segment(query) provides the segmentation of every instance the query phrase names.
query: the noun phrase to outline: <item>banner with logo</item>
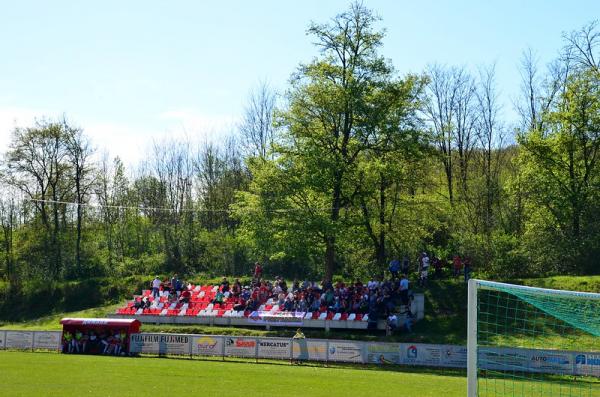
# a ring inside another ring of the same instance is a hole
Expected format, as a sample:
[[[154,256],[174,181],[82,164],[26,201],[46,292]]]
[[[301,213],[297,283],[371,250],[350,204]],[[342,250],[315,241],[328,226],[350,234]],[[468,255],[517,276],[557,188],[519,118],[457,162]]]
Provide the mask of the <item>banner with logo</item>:
[[[201,336],[194,336],[192,340],[192,354],[196,355],[211,356],[220,356],[223,354],[224,342],[224,337],[218,336],[206,335]]]
[[[394,343],[367,343],[365,347],[366,361],[367,363],[380,364],[398,364],[400,360],[400,344]]]
[[[306,312],[290,312],[282,311],[274,313],[267,311],[253,311],[247,318],[248,323],[259,325],[275,325],[297,327],[302,327],[304,318]]]
[[[33,342],[36,349],[61,350],[62,346],[61,340],[62,332],[58,331],[34,331],[34,338]]]
[[[467,364],[467,348],[463,346],[451,345],[442,345],[441,350],[440,365],[445,367],[460,368],[466,368]]]
[[[600,353],[574,353],[574,374],[578,375],[582,375],[600,377]]]
[[[255,358],[257,349],[257,338],[247,338],[241,337],[225,336],[225,356],[244,357]]]
[[[319,340],[295,339],[292,342],[292,358],[295,360],[322,361],[327,361],[327,341]]]
[[[0,349],[4,349],[5,347],[5,331],[0,331]]]
[[[363,363],[363,342],[330,341],[328,349],[328,361],[348,362]]]
[[[130,352],[135,353],[162,354],[171,354],[175,355],[182,354],[190,354],[190,345],[193,335],[177,334],[150,334],[145,333],[141,334],[132,334],[130,338]]]
[[[400,364],[430,366],[441,366],[442,345],[416,344],[410,344],[404,343],[400,345]]]
[[[258,340],[258,351],[257,353],[259,358],[286,359],[291,359],[291,350],[292,342],[290,339],[278,338],[262,338]]]
[[[549,350],[510,348],[479,348],[478,353],[479,366],[484,369],[509,371],[532,372],[558,374],[574,374],[574,365],[578,353],[574,352]]]
[[[31,349],[33,346],[33,331],[6,331],[5,338],[5,349]]]

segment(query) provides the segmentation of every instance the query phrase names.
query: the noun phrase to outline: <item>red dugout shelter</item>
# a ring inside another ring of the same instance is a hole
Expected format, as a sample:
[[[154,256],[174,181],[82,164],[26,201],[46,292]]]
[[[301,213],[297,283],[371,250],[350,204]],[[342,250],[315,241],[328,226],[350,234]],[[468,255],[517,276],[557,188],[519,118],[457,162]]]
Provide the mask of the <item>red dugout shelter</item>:
[[[96,354],[106,353],[110,354],[129,353],[129,340],[131,334],[135,334],[140,332],[141,323],[139,320],[131,319],[91,318],[64,318],[59,321],[63,328],[62,338],[64,347],[62,352],[75,353],[87,353]]]

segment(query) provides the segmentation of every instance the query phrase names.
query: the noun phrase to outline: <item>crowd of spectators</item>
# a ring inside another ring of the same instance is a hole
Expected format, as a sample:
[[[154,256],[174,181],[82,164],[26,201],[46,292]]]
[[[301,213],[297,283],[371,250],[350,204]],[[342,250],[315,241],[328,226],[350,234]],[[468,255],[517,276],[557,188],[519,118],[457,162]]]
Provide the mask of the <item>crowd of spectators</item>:
[[[216,305],[233,304],[234,311],[254,312],[259,310],[263,305],[278,306],[280,311],[297,312],[320,312],[368,314],[370,322],[375,322],[379,319],[383,319],[403,313],[411,315],[410,306],[412,295],[409,290],[408,268],[401,264],[387,279],[373,278],[365,284],[358,279],[348,284],[342,281],[332,282],[325,279],[319,283],[307,280],[301,281],[295,280],[289,284],[281,277],[277,277],[272,281],[263,278],[262,267],[258,262],[254,268],[252,281],[244,286],[237,277],[232,283],[224,276],[211,302]],[[168,294],[169,302],[189,303],[193,286],[180,280],[175,275],[170,279],[161,280],[158,276],[152,282],[152,294],[155,299],[162,294]],[[136,309],[150,308],[152,303],[147,295],[140,300],[136,300],[134,304]]]
[[[224,277],[212,303],[223,303],[232,298],[236,303],[233,310],[256,311],[264,304],[278,305],[280,310],[287,311],[304,312],[327,311],[335,313],[355,313],[387,315],[397,310],[402,306],[409,307],[409,300],[408,279],[403,275],[399,278],[392,278],[384,280],[373,279],[365,284],[359,280],[349,284],[340,281],[333,283],[326,280],[318,283],[307,280],[301,281],[295,280],[289,285],[282,277],[276,277],[273,282],[259,278],[255,278],[250,285],[242,286],[238,278],[232,284]]]

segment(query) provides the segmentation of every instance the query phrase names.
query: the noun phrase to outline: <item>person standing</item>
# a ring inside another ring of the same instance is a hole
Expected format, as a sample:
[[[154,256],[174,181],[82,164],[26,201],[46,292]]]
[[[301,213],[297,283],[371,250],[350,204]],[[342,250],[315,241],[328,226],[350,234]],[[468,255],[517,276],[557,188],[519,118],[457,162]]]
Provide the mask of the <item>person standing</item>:
[[[154,299],[155,299],[159,298],[160,294],[160,290],[161,282],[160,278],[157,275],[154,280],[152,282],[152,292]]]
[[[471,263],[470,258],[465,258],[464,263],[463,261],[464,271],[464,280],[466,283],[470,279],[471,267]]]
[[[421,263],[420,282],[421,286],[424,287],[427,285],[428,273],[429,268],[430,264],[430,260],[426,252],[423,252],[421,259]]]
[[[389,270],[393,278],[393,279],[397,279],[400,269],[400,261],[396,258],[395,258],[390,262],[389,266]]]
[[[409,260],[408,256],[405,255],[402,260],[401,268],[404,275],[408,276],[410,264],[410,260]]]
[[[255,263],[253,278],[257,280],[258,282],[262,277],[263,269],[260,263],[258,262]]]
[[[453,258],[453,263],[454,277],[458,277],[460,274],[462,266],[461,259],[458,255],[455,255]]]

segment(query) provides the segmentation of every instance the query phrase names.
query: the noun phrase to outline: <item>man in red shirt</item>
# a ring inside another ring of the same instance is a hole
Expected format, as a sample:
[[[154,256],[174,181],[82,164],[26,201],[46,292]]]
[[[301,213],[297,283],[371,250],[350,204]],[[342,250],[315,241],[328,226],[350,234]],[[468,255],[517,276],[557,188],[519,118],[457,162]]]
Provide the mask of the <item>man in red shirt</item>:
[[[260,280],[261,279],[263,270],[262,267],[259,262],[256,262],[255,265],[254,273],[254,277],[256,280]]]
[[[453,259],[454,276],[456,277],[460,275],[462,266],[461,260],[459,256],[457,255],[455,255]]]

